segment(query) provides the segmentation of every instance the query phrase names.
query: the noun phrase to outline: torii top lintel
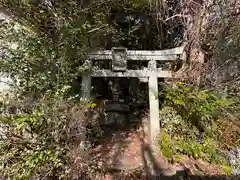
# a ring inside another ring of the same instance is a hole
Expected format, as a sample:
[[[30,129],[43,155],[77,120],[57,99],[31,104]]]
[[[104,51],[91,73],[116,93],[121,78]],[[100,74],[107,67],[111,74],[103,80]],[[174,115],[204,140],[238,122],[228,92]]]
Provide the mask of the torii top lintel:
[[[102,70],[96,69],[92,71],[91,76],[94,77],[138,77],[140,78],[149,77],[153,70],[154,71],[155,71],[157,77],[168,78],[172,77],[172,72],[170,71],[164,71],[156,67],[152,67],[150,63],[158,61],[176,61],[182,53],[183,51],[183,47],[179,47],[171,49],[157,51],[137,50],[128,50],[125,48],[112,48],[112,50],[106,50],[94,52],[88,55],[89,60],[111,60],[112,62],[112,69],[110,70]],[[150,61],[147,69],[141,70],[127,70],[127,60]]]

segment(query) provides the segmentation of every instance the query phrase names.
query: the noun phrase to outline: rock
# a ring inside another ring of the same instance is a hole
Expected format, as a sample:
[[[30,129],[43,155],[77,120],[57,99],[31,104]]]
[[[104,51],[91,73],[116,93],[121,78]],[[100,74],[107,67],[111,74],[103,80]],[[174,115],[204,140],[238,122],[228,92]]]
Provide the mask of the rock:
[[[234,149],[233,149],[228,153],[229,157],[230,165],[232,169],[232,175],[237,176],[235,175],[240,175],[240,148],[236,148]]]

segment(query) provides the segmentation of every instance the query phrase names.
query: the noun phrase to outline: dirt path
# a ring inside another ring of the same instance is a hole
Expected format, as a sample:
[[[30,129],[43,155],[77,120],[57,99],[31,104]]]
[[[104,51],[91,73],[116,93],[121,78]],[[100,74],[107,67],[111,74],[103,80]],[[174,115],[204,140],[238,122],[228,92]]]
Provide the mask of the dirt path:
[[[193,177],[190,179],[203,179],[199,177],[205,176],[212,177],[209,179],[222,179],[219,177],[223,177],[224,173],[219,167],[209,164],[200,160],[196,160],[188,157],[187,156],[182,158],[182,162],[177,164],[169,164],[158,152],[154,152],[148,142],[147,137],[143,138],[140,132],[135,130],[132,130],[124,132],[116,132],[110,137],[106,139],[99,145],[95,147],[92,156],[96,157],[96,161],[98,162],[100,168],[106,168],[110,171],[115,172],[131,172],[140,169],[147,175],[159,177],[164,177],[164,179],[178,179],[178,177],[186,177],[184,176]],[[121,174],[119,178],[121,179]],[[117,178],[115,176],[114,180]]]

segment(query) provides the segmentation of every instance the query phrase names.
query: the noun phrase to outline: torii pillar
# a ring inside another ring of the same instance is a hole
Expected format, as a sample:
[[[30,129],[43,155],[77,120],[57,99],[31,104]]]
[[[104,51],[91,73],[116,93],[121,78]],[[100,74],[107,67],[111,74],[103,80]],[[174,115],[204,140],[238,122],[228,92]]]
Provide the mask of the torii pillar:
[[[160,123],[159,112],[159,108],[158,89],[158,82],[157,69],[157,65],[156,61],[152,60],[148,62],[148,67],[151,72],[148,80],[149,96],[149,100],[150,118],[150,124],[149,122],[150,130],[150,134],[152,143],[154,144],[156,140],[157,135],[160,133]]]

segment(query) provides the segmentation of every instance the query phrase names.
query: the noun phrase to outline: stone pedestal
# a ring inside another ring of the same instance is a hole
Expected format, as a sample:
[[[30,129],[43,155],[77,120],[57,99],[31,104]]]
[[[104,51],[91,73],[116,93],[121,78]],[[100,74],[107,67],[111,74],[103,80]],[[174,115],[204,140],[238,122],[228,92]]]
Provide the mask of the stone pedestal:
[[[126,105],[121,103],[115,102],[109,102],[106,107],[106,111],[107,115],[106,120],[106,124],[111,124],[116,123],[122,126],[124,126],[128,120],[128,118],[129,106]]]

